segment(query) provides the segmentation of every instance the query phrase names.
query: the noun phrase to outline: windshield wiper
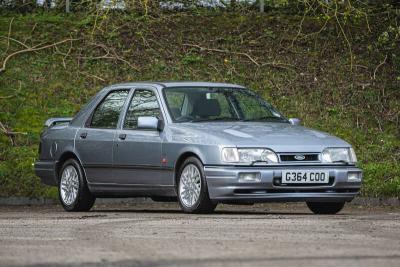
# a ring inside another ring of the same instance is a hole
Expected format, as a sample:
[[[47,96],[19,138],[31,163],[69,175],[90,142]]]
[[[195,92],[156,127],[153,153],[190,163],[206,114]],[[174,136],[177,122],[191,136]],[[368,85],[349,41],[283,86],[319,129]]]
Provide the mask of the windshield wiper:
[[[188,118],[180,118],[175,120],[177,121],[175,122],[190,122],[194,119]]]
[[[194,119],[190,121],[193,122],[202,122],[219,121],[237,121],[241,120],[239,118],[225,117],[219,117],[217,118],[204,118]]]
[[[243,121],[270,121],[285,122],[289,122],[285,119],[280,117],[270,116],[266,116],[264,117],[248,119],[243,119]]]

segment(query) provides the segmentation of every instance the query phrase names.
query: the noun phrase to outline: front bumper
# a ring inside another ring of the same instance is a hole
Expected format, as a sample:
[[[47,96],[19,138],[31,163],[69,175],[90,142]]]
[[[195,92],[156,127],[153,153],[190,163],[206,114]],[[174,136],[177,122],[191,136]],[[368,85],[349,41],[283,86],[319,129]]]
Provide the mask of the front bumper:
[[[277,202],[281,201],[285,202],[292,201],[339,202],[350,201],[359,193],[362,181],[353,182],[348,181],[348,172],[354,172],[359,173],[362,180],[362,170],[354,166],[280,166],[258,167],[216,166],[205,166],[204,170],[207,182],[210,199],[219,202]],[[319,185],[283,185],[278,183],[282,177],[282,170],[324,170],[329,171],[330,180],[329,184]],[[239,182],[239,173],[258,172],[261,174],[261,182]]]

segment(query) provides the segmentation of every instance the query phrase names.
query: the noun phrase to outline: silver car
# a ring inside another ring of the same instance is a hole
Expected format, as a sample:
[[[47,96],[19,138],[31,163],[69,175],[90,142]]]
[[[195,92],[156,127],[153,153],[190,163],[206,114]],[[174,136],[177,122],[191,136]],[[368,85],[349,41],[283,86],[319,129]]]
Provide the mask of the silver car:
[[[312,212],[319,214],[333,214],[339,212],[347,201],[351,201],[359,192],[362,180],[362,172],[356,165],[356,156],[350,144],[326,133],[299,126],[299,120],[286,118],[272,106],[253,92],[240,85],[220,83],[194,82],[139,82],[113,85],[102,90],[73,118],[52,118],[46,121],[46,127],[41,136],[39,151],[39,159],[35,164],[36,173],[44,184],[58,186],[60,200],[66,211],[89,211],[98,197],[150,197],[156,201],[178,201],[183,211],[190,213],[211,213],[219,203],[248,203],[280,201],[305,201]]]

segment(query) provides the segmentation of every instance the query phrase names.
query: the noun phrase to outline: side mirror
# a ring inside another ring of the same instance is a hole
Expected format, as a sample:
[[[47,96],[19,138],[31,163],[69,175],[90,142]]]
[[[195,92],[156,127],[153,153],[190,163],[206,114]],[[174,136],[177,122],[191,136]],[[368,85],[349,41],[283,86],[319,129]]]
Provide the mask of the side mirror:
[[[164,127],[164,123],[163,121],[156,118],[157,117],[145,116],[140,116],[142,117],[138,117],[138,129],[145,129],[162,131]]]
[[[295,125],[300,125],[301,121],[300,119],[296,118],[290,118],[289,120],[290,124]]]

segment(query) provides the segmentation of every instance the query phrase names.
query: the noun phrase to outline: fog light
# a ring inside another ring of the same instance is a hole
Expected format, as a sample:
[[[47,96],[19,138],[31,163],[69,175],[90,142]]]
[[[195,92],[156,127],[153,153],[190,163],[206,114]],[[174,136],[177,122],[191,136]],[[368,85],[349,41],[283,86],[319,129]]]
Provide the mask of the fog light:
[[[361,181],[361,173],[357,172],[349,172],[348,175],[348,181],[355,182]]]
[[[246,173],[239,173],[239,182],[261,182],[261,174],[258,172],[250,172]]]

